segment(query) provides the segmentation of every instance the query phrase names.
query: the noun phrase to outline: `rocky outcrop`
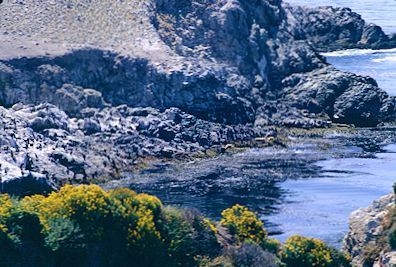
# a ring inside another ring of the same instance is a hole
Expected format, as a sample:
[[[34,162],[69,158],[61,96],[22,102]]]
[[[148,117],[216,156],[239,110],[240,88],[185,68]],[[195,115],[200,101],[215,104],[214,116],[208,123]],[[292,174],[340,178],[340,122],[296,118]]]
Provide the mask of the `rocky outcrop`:
[[[393,194],[391,194],[376,201],[369,207],[360,209],[351,214],[349,225],[349,231],[344,240],[344,250],[350,254],[353,260],[353,266],[360,267],[372,266],[385,267],[392,267],[396,266],[396,255],[395,251],[392,251],[388,244],[387,231],[392,219],[392,215],[395,207],[395,198]]]
[[[0,133],[1,151],[0,177],[2,177],[2,191],[21,195],[42,192],[48,192],[65,183],[84,183],[90,181],[99,181],[108,177],[113,177],[133,168],[138,158],[172,158],[197,153],[203,153],[209,148],[224,145],[229,142],[242,141],[248,141],[257,136],[275,136],[275,132],[265,129],[254,129],[248,126],[231,126],[204,121],[183,112],[176,108],[167,109],[163,112],[152,108],[131,108],[124,105],[100,109],[96,108],[86,108],[80,111],[81,117],[70,117],[63,111],[51,104],[29,105],[18,104],[8,109],[1,107]]]
[[[284,6],[287,13],[290,24],[290,30],[296,39],[309,41],[311,45],[320,51],[330,51],[351,48],[380,49],[396,48],[396,35],[386,35],[379,26],[364,21],[362,17],[348,8],[341,8],[328,6],[315,8],[295,6],[285,4]]]
[[[251,139],[268,133],[265,127],[273,126],[313,128],[330,126],[333,121],[361,126],[374,126],[380,122],[394,120],[395,100],[380,89],[372,79],[339,71],[329,66],[317,50],[300,36],[297,29],[305,25],[296,25],[279,0],[190,0],[181,2],[172,0],[116,1],[31,1],[11,0],[3,3],[0,12],[0,100],[4,129],[3,138],[12,141],[1,157],[21,171],[17,154],[27,154],[32,160],[31,172],[43,174],[57,185],[70,180],[83,182],[87,179],[113,175],[131,168],[137,158],[145,156],[161,156],[170,157],[204,150],[214,145]]]
[[[362,77],[357,75],[344,73],[329,66],[329,67],[317,69],[308,73],[302,73],[293,74],[286,78],[282,81],[284,97],[283,103],[287,103],[290,106],[317,114],[323,113],[330,117],[332,121],[347,124],[353,124],[356,126],[375,126],[382,121],[392,120],[394,116],[395,103],[393,99],[388,97],[386,93],[379,89],[375,80],[368,77]]]

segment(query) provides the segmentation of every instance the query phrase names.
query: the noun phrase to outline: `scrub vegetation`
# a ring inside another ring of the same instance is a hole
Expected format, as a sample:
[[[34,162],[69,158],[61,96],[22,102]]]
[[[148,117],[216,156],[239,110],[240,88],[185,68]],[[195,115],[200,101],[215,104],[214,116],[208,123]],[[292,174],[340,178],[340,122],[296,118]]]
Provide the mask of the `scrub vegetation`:
[[[217,222],[211,221],[195,210],[164,206],[158,198],[145,194],[138,194],[131,190],[124,188],[107,191],[96,185],[82,185],[78,186],[66,185],[58,191],[45,196],[39,195],[29,196],[18,199],[5,194],[0,195],[0,250],[3,254],[0,258],[0,266],[158,266],[252,266],[305,266],[348,266],[348,258],[318,240],[298,236],[292,237],[283,245],[278,241],[269,238],[262,221],[257,218],[255,214],[239,204],[223,211],[221,220]]]

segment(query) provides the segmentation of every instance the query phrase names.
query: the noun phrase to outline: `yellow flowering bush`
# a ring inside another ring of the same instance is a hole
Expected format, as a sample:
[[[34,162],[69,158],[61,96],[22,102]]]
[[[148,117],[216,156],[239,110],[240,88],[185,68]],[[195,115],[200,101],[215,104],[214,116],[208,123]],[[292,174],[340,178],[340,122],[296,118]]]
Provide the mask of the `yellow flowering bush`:
[[[258,244],[262,244],[267,238],[267,233],[263,226],[263,222],[259,220],[253,212],[249,211],[246,207],[240,205],[236,205],[231,208],[227,209],[222,212],[222,218],[220,224],[228,229],[232,235],[233,235],[240,241],[245,241],[249,240],[254,242]]]
[[[281,252],[281,260],[285,263],[287,267],[333,267],[350,266],[349,261],[346,256],[342,254],[331,248],[321,241],[317,239],[312,238],[308,238],[296,235],[289,238],[285,243]]]
[[[127,200],[135,198],[137,194],[133,190],[126,188],[116,188],[118,189],[109,190],[108,192],[111,198],[116,199],[122,202],[126,201]]]
[[[31,212],[40,213],[40,208],[42,204],[45,199],[45,196],[41,195],[34,195],[32,196],[27,196],[20,200],[19,203],[22,209],[26,211]]]
[[[157,197],[146,194],[139,194],[133,199],[132,204],[132,206],[138,209],[147,209],[151,211],[153,215],[157,218],[161,211],[162,205],[161,201],[157,198]]]
[[[143,248],[152,247],[153,243],[157,243],[161,238],[160,233],[157,229],[152,210],[142,208],[144,209],[138,209],[137,214],[138,219],[135,226],[128,228],[129,233],[128,238],[129,244],[137,246]]]
[[[158,198],[145,194],[138,194],[130,189],[122,188],[107,191],[96,185],[83,185],[77,186],[67,185],[47,196],[34,195],[18,199],[5,194],[0,194],[0,251],[4,252],[0,260],[0,266],[18,266],[23,262],[28,262],[33,266],[97,266],[98,261],[102,266],[147,266],[153,267],[172,266],[194,267],[199,266],[243,266],[250,266],[250,262],[265,262],[274,264],[276,253],[287,267],[308,267],[312,266],[325,267],[349,266],[349,260],[341,253],[327,246],[319,240],[300,237],[292,237],[282,246],[279,241],[269,239],[261,221],[245,207],[237,205],[223,211],[221,222],[212,222],[195,210],[170,207],[164,207]],[[228,230],[237,240],[237,244],[227,244],[235,250],[221,250],[225,240],[219,224]]]
[[[7,232],[7,228],[6,223],[11,214],[11,210],[13,207],[13,203],[9,195],[7,194],[3,194],[1,195],[0,196],[0,231],[5,233]]]

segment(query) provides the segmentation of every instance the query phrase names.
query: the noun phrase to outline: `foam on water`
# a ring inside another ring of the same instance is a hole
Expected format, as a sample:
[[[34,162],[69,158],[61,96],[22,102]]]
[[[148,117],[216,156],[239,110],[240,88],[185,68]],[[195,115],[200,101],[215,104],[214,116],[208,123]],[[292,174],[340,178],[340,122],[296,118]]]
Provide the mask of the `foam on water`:
[[[329,63],[341,70],[372,77],[376,80],[380,88],[384,89],[389,94],[396,97],[396,49],[373,50],[367,49],[352,49],[350,50],[344,50],[327,53],[323,53]]]
[[[396,49],[373,50],[369,49],[352,49],[348,50],[337,51],[323,54],[327,59],[330,64],[341,70],[365,76],[373,77],[377,82],[380,88],[384,89],[389,95],[396,96]],[[396,1],[392,0],[319,0],[314,1],[304,0],[284,0],[293,5],[303,5],[312,7],[321,6],[329,6],[348,7],[360,14],[366,21],[374,23],[380,26],[388,33],[396,33]]]
[[[336,51],[332,52],[322,53],[323,56],[330,57],[338,57],[355,56],[372,55],[376,55],[396,53],[396,48],[392,48],[394,49],[382,49],[378,50],[368,49],[351,49]]]

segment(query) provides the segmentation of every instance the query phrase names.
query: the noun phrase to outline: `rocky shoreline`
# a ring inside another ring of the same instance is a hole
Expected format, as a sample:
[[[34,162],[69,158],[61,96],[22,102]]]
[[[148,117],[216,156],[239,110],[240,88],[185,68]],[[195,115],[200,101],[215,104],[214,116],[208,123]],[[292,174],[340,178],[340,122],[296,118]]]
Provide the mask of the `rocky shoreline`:
[[[390,248],[388,242],[387,231],[390,226],[395,207],[395,199],[394,194],[390,194],[373,202],[371,206],[357,210],[351,214],[349,225],[349,231],[344,241],[344,250],[351,255],[353,266],[360,267],[368,266],[383,267],[392,267],[396,265],[396,252]]]
[[[329,6],[313,8],[297,6],[292,6],[283,4],[289,18],[290,24],[293,25],[291,30],[296,39],[306,40],[319,51],[326,52],[345,49],[387,49],[396,47],[396,34],[387,35],[379,26],[371,23],[367,23],[360,15],[347,8],[333,7]]]
[[[98,2],[88,1],[22,1],[11,0],[2,3],[0,29],[0,60],[1,148],[0,155],[3,191],[18,194],[45,192],[66,183],[83,183],[106,177],[114,177],[135,166],[139,158],[172,158],[204,151],[208,149],[240,141],[248,142],[257,138],[277,137],[272,127],[292,127],[307,128],[330,127],[335,123],[351,124],[357,126],[375,126],[380,123],[395,121],[396,99],[387,95],[373,79],[339,71],[326,63],[326,59],[318,53],[323,45],[333,42],[338,44],[330,49],[349,48],[356,44],[367,49],[394,45],[378,27],[368,25],[356,14],[347,10],[329,9],[310,9],[285,7],[279,0],[247,1],[189,1],[183,6],[177,1],[162,0]],[[320,35],[322,20],[327,20],[332,33],[342,26],[334,23],[340,16],[351,21],[350,35]],[[319,22],[307,30],[307,24],[312,16]],[[29,185],[26,190],[20,185],[24,180]]]

